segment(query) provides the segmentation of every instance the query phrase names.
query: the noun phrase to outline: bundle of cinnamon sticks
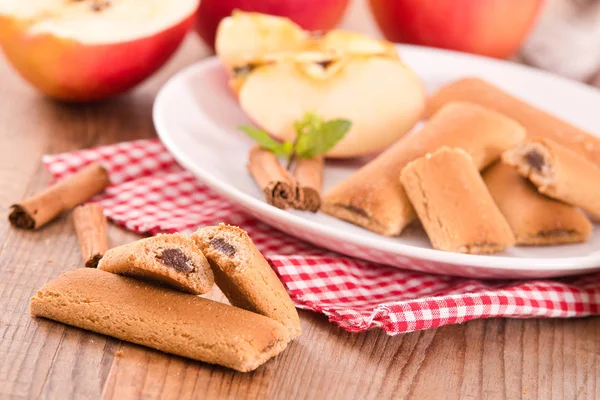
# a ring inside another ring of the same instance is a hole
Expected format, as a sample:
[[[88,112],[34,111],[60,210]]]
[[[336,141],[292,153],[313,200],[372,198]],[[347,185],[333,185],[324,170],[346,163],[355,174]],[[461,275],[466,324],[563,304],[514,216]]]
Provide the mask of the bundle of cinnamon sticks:
[[[321,154],[310,158],[297,158],[294,162],[292,173],[282,166],[279,160],[273,152],[263,148],[259,144],[251,147],[247,168],[264,195],[267,203],[281,209],[287,209],[291,208],[315,212],[319,210],[321,203],[321,190],[323,178],[324,158]]]
[[[106,169],[98,163],[94,163],[65,179],[49,187],[40,193],[12,206],[12,210],[9,216],[10,223],[17,228],[29,230],[39,229],[60,215],[75,208],[73,212],[73,221],[81,251],[83,261],[86,267],[95,268],[105,252],[108,250],[107,223],[101,206],[94,203],[82,204],[97,194],[101,193],[110,183]]]

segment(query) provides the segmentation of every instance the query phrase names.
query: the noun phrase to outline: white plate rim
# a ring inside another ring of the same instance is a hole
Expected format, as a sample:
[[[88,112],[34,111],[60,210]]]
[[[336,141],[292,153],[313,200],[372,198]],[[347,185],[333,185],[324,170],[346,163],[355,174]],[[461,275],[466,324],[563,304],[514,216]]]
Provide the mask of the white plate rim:
[[[178,81],[221,63],[215,55],[188,66],[175,74],[160,88],[153,105],[152,117],[159,138],[176,160],[184,167],[217,192],[234,202],[251,209],[255,209],[271,217],[307,230],[319,233],[360,246],[365,246],[375,250],[384,251],[428,261],[480,269],[494,269],[508,271],[535,270],[546,271],[565,271],[560,275],[568,275],[569,270],[580,270],[600,268],[600,256],[589,256],[554,258],[524,258],[490,255],[478,255],[453,253],[432,249],[418,247],[406,244],[380,241],[374,238],[348,232],[342,237],[337,229],[316,223],[272,206],[243,192],[227,183],[222,182],[208,171],[200,167],[178,147],[177,143],[169,134],[159,112],[161,103],[173,85]],[[445,53],[459,57],[476,59],[480,62],[495,63],[504,63],[506,68],[532,70],[549,78],[573,85],[578,85],[582,89],[593,91],[596,95],[598,90],[583,84],[555,74],[512,62],[449,50],[410,45],[397,44],[396,46],[400,52]]]

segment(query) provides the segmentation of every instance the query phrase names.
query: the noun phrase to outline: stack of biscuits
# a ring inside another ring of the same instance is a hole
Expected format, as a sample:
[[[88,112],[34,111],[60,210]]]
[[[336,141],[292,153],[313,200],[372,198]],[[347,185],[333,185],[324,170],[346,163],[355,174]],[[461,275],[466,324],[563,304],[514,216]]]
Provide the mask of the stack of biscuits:
[[[460,253],[485,254],[500,252],[515,244],[532,246],[565,244],[587,241],[593,227],[589,219],[600,220],[600,139],[524,102],[478,78],[466,78],[442,88],[430,98],[426,112],[427,121],[420,130],[401,139],[350,177],[334,186],[322,200],[322,211],[385,236],[399,236],[406,226],[418,218],[435,249]]]
[[[233,226],[220,225],[202,228],[189,237],[181,234],[168,234],[144,239],[108,250],[101,259],[97,268],[82,268],[63,274],[41,288],[31,300],[30,308],[33,315],[47,318],[167,352],[209,363],[218,364],[243,372],[252,371],[285,349],[288,343],[301,334],[299,316],[283,285],[245,231]],[[198,296],[210,291],[215,281],[232,305],[217,302]]]

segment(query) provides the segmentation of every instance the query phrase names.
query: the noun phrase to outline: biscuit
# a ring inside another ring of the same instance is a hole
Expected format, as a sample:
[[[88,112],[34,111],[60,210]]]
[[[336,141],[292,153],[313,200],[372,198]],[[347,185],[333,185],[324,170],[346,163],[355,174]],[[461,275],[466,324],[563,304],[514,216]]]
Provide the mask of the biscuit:
[[[596,164],[600,166],[600,138],[597,137],[523,101],[505,92],[493,85],[479,78],[465,78],[449,84],[441,88],[430,97],[426,110],[426,116],[432,116],[447,103],[457,101],[464,101],[474,103],[496,111],[518,122],[526,128],[529,137],[548,138],[569,148],[574,151],[583,155]]]
[[[489,193],[470,155],[462,149],[452,149],[444,147],[436,151],[409,163],[401,172],[401,181],[434,248],[440,250],[463,253],[480,254],[488,254],[502,251],[515,243],[513,232]]]
[[[568,148],[548,139],[531,139],[526,142],[503,154],[502,161],[506,164],[515,167],[520,174],[530,180],[537,188],[539,192],[550,197],[581,208],[589,214],[594,220],[600,220],[600,167]]]
[[[414,210],[410,203],[398,178],[401,170],[411,161],[443,146],[462,148],[471,155],[476,166],[481,169],[498,159],[503,151],[511,148],[524,139],[525,132],[522,126],[498,113],[479,106],[466,103],[452,103],[444,107],[423,126],[420,130],[401,139],[374,160],[361,168],[355,173],[332,188],[323,199],[321,209],[326,213],[386,236],[399,235],[406,225],[413,221],[416,217]]]
[[[32,315],[43,317],[170,353],[209,363],[222,365],[243,372],[252,371],[285,349],[289,340],[288,332],[283,325],[266,317],[210,300],[96,269],[82,268],[63,274],[42,287],[31,300],[30,311]]]
[[[97,267],[104,271],[146,279],[153,280],[192,294],[203,294],[208,292],[214,284],[214,279],[212,271],[208,262],[200,250],[192,240],[183,235],[177,234],[168,234],[143,239],[107,250]]]
[[[515,234],[518,245],[554,245],[586,241],[591,233],[592,225],[585,215],[572,206],[550,198],[539,193],[534,185],[509,166],[498,162],[484,171],[483,177],[490,193]]]
[[[221,224],[217,226],[212,226],[199,229],[191,236],[206,256],[213,270],[216,284],[234,306],[258,313],[280,322],[287,327],[293,339],[301,334],[299,317],[294,305],[283,285],[271,267],[256,247],[246,232],[238,227]]]

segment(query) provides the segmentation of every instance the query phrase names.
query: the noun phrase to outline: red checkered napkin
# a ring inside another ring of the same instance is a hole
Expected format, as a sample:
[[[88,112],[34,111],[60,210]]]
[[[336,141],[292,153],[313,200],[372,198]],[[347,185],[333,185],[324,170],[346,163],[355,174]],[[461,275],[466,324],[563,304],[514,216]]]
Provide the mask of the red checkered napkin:
[[[43,161],[55,178],[60,179],[95,161],[100,161],[108,169],[113,185],[94,199],[104,207],[107,217],[117,224],[136,232],[155,234],[163,232],[191,231],[199,227],[223,222],[240,226],[246,230],[277,272],[298,307],[323,313],[345,330],[356,332],[379,326],[390,335],[489,317],[577,317],[598,314],[600,305],[600,274],[552,280],[512,281],[489,281],[425,274],[387,267],[350,258],[321,249],[286,235],[245,214],[180,167],[157,139],[130,142],[61,154],[44,156]]]

